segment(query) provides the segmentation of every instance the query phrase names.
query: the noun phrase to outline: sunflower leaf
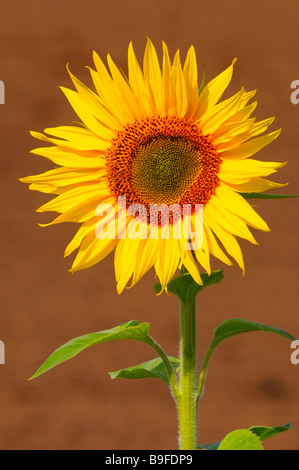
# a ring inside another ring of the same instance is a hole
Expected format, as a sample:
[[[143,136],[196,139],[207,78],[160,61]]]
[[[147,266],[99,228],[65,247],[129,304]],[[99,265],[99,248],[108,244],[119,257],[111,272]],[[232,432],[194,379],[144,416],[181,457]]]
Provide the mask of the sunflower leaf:
[[[255,322],[250,321],[236,318],[238,319],[230,319],[223,322],[214,330],[214,337],[209,346],[204,357],[200,371],[198,384],[197,399],[199,399],[203,391],[205,378],[206,373],[208,364],[212,354],[216,347],[218,345],[226,339],[238,334],[254,331],[259,331],[270,332],[278,334],[287,338],[292,341],[296,340],[293,336],[284,330]]]
[[[277,328],[255,322],[250,321],[236,318],[238,319],[230,319],[223,322],[214,330],[214,337],[212,342],[210,346],[214,349],[217,345],[226,339],[235,335],[252,331],[261,331],[277,333],[293,341],[296,339],[292,335],[285,331]]]
[[[240,193],[241,196],[246,199],[275,199],[294,198],[299,197],[299,195],[283,195],[279,194],[263,193]]]
[[[112,379],[121,378],[131,379],[150,378],[157,378],[163,381],[169,385],[169,376],[165,364],[161,358],[157,358],[125,369],[109,372],[109,374]],[[175,357],[168,357],[175,374],[178,372],[179,366],[179,359]]]
[[[238,429],[227,434],[221,442],[217,450],[263,450],[263,446],[261,441],[259,437],[254,433],[247,429]]]
[[[56,366],[72,358],[87,348],[97,344],[114,340],[129,339],[138,340],[144,342],[149,342],[150,340],[148,333],[150,327],[149,323],[140,323],[137,321],[130,321],[117,327],[99,332],[95,332],[72,339],[62,346],[55,350],[39,368],[31,378],[34,378],[46,372]]]
[[[167,291],[175,294],[184,302],[192,302],[199,293],[203,288],[220,282],[224,277],[224,273],[223,269],[218,271],[213,271],[210,276],[206,273],[201,273],[201,277],[203,285],[197,284],[189,273],[181,274],[170,282],[167,286]],[[155,293],[159,293],[161,290],[161,285],[162,284],[158,283],[154,285]]]
[[[286,423],[285,425],[281,426],[270,427],[262,426],[252,426],[247,430],[257,435],[260,440],[263,441],[277,434],[288,430],[292,428],[291,427],[290,423]],[[207,450],[217,450],[220,445],[221,441],[218,442],[209,444],[204,444],[198,445],[199,450],[200,449]]]
[[[248,429],[253,432],[262,440],[264,440],[272,437],[279,433],[286,431],[291,429],[291,425],[288,421],[285,425],[281,426],[270,427],[262,426],[252,426]]]

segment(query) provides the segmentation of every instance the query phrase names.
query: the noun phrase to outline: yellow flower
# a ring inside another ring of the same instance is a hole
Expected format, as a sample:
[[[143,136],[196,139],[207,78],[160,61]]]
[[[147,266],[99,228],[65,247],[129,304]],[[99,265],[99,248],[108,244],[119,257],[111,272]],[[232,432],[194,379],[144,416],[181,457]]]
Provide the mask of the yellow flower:
[[[250,117],[256,106],[256,102],[248,104],[256,92],[242,89],[232,97],[222,100],[222,95],[230,82],[235,62],[199,91],[196,58],[193,46],[189,49],[183,67],[177,50],[172,63],[166,46],[163,42],[163,58],[161,67],[153,44],[148,39],[141,69],[130,43],[128,51],[128,78],[122,74],[108,54],[108,69],[94,52],[95,70],[90,70],[95,90],[89,89],[70,73],[76,91],[61,88],[83,125],[57,127],[45,129],[47,136],[33,131],[33,136],[53,145],[32,150],[32,152],[47,158],[59,166],[43,174],[22,178],[23,182],[30,183],[30,188],[57,196],[39,208],[37,212],[52,211],[61,214],[48,225],[63,222],[76,222],[82,225],[66,249],[65,257],[78,249],[71,271],[76,271],[94,265],[115,249],[115,269],[118,293],[122,291],[131,279],[133,286],[153,265],[164,290],[178,268],[184,266],[197,282],[201,283],[198,263],[210,274],[210,254],[227,264],[232,265],[228,255],[245,271],[242,254],[236,236],[256,244],[248,226],[268,232],[268,226],[239,192],[260,192],[283,185],[264,179],[285,164],[259,161],[249,158],[280,135],[280,130],[260,136],[275,119],[271,118],[258,122]],[[189,207],[189,228],[183,230],[184,207]],[[158,208],[154,222],[150,216],[152,208]],[[201,242],[199,247],[193,242],[197,235]],[[162,204],[171,211],[163,213]],[[200,225],[200,208],[203,221]]]

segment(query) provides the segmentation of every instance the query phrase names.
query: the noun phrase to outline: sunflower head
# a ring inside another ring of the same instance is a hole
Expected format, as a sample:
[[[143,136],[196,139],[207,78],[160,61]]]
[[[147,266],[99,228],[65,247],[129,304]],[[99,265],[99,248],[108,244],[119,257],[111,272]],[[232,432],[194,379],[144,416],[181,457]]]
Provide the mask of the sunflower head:
[[[163,57],[160,65],[154,45],[148,39],[141,68],[131,43],[128,50],[128,77],[124,76],[108,54],[106,66],[97,54],[93,54],[95,69],[90,69],[94,90],[88,88],[70,73],[75,90],[61,88],[83,125],[71,125],[45,129],[44,134],[32,132],[33,136],[50,144],[31,151],[49,159],[56,167],[43,174],[21,178],[31,189],[55,195],[53,199],[39,208],[38,212],[53,211],[59,214],[49,225],[64,222],[80,223],[80,228],[65,250],[66,256],[77,250],[77,254],[72,266],[72,272],[94,265],[115,249],[115,269],[118,293],[130,282],[133,286],[153,266],[164,290],[178,268],[184,266],[198,283],[202,283],[198,263],[210,274],[210,254],[230,265],[234,259],[244,272],[243,258],[237,237],[256,243],[249,229],[269,230],[267,225],[240,193],[261,192],[284,185],[264,179],[285,164],[260,161],[250,158],[279,135],[279,130],[263,135],[274,118],[257,122],[252,116],[257,102],[250,102],[256,92],[242,89],[231,97],[223,100],[222,96],[230,82],[235,61],[225,70],[203,87],[199,85],[195,50],[191,45],[183,65],[178,50],[171,61],[167,46],[163,43]]]

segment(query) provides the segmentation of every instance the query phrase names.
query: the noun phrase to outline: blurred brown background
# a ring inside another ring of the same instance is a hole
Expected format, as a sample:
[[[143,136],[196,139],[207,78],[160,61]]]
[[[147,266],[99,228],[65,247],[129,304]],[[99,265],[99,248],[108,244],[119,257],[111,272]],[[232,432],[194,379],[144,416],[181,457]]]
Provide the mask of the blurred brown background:
[[[190,44],[195,45],[199,66],[203,63],[209,80],[229,65],[235,56],[238,60],[229,93],[237,92],[243,84],[249,90],[257,88],[258,107],[256,114],[260,119],[275,115],[277,119],[270,129],[283,128],[280,138],[259,154],[260,159],[289,162],[275,180],[290,183],[284,193],[299,193],[298,175],[299,107],[290,103],[290,83],[299,77],[298,48],[298,1],[269,0],[241,2],[237,0],[183,1],[144,0],[108,1],[31,0],[23,1],[0,0],[0,78],[5,84],[6,104],[0,106],[1,192],[1,292],[0,337],[6,348],[6,365],[0,365],[0,449],[175,449],[177,445],[177,422],[175,406],[164,383],[150,379],[136,381],[110,380],[108,372],[153,358],[152,351],[146,345],[131,342],[107,343],[90,349],[34,381],[27,380],[51,352],[69,339],[89,332],[110,328],[132,319],[151,322],[151,333],[169,354],[177,355],[178,333],[178,301],[165,295],[156,298],[153,292],[154,274],[151,270],[134,289],[116,295],[112,255],[93,268],[72,275],[68,272],[72,259],[63,259],[63,250],[78,228],[70,223],[41,229],[36,222],[50,221],[54,214],[36,214],[35,209],[50,198],[30,190],[16,178],[50,169],[50,163],[40,157],[29,155],[30,150],[40,144],[29,135],[29,130],[41,131],[47,127],[70,124],[77,119],[57,85],[72,86],[65,67],[68,62],[73,73],[87,84],[91,83],[86,65],[92,66],[92,51],[96,50],[104,59],[108,52],[125,72],[128,42],[132,40],[140,61],[148,35],[161,53],[161,40],[168,44],[172,55],[180,47],[183,58]],[[205,443],[220,440],[228,431],[253,425],[281,425],[290,420],[294,428],[265,442],[266,449],[299,449],[299,367],[290,363],[290,342],[281,336],[263,333],[251,333],[232,338],[219,347],[211,361],[205,393],[199,412],[199,441]],[[225,268],[225,279],[220,285],[208,288],[199,297],[199,361],[210,342],[213,329],[222,321],[231,317],[238,317],[282,328],[299,338],[298,301],[298,200],[258,201],[258,210],[271,226],[271,233],[255,232],[260,247],[241,242],[247,269],[245,278],[237,267]],[[214,262],[214,269],[222,266]]]

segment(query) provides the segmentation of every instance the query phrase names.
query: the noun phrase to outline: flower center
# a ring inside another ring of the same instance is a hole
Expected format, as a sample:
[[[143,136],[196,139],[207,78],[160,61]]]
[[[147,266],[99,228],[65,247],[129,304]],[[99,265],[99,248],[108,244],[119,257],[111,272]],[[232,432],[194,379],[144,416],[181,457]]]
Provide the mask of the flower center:
[[[133,189],[139,194],[142,201],[159,204],[163,203],[170,204],[177,202],[186,189],[193,183],[200,170],[200,152],[185,139],[178,137],[156,137],[149,141],[145,144],[140,146],[132,157],[131,168],[131,180]]]
[[[218,175],[221,159],[209,139],[203,135],[194,122],[173,116],[152,116],[125,125],[123,129],[118,132],[107,152],[106,161],[109,186],[111,191],[116,197],[125,195],[127,205],[142,204],[148,209],[150,204],[171,204],[176,203],[180,205],[190,204],[193,209],[196,203],[206,205],[219,183]]]

